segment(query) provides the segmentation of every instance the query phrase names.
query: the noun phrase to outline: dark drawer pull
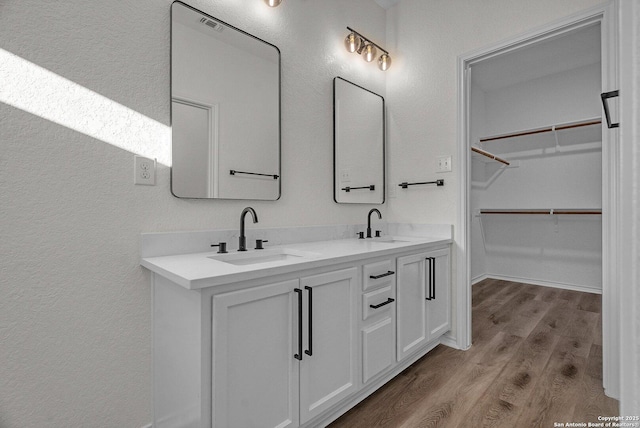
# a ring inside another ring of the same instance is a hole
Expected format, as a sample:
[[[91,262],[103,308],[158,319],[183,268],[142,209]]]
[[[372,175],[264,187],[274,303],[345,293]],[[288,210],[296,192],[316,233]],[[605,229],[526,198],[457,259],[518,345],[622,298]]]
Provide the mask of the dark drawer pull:
[[[370,278],[373,279],[378,279],[395,274],[395,272],[393,271],[389,271],[383,274],[377,275],[370,275]]]
[[[371,308],[376,309],[391,303],[395,301],[393,298],[388,298],[387,301],[384,302],[376,305],[370,305]]]

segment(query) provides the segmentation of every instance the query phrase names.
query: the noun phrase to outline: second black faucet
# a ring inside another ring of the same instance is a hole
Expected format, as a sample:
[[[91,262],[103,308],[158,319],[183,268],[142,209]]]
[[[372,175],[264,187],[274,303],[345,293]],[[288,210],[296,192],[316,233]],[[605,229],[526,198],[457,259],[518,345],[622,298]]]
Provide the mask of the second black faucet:
[[[371,231],[372,233],[371,224],[371,217],[372,213],[376,212],[378,214],[378,218],[382,220],[382,215],[378,209],[374,208],[369,211],[368,216],[367,229],[367,233],[366,238],[372,238],[372,236]]]
[[[251,213],[253,219],[253,223],[258,223],[258,218],[256,213],[254,209],[250,207],[246,207],[242,212],[240,218],[240,229],[239,244],[238,251],[247,251],[246,245],[245,226],[245,217],[247,213]]]

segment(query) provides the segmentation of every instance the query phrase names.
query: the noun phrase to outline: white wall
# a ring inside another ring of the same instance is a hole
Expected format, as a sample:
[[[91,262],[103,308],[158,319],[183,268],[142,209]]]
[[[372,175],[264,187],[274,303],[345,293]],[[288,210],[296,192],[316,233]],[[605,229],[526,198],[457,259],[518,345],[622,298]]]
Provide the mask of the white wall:
[[[139,427],[151,422],[151,307],[149,274],[139,266],[139,233],[147,232],[238,227],[240,211],[249,204],[258,211],[261,227],[293,225],[363,223],[368,208],[334,204],[332,192],[332,79],[336,74],[385,95],[384,74],[374,66],[346,53],[343,42],[348,24],[383,44],[385,39],[385,11],[367,0],[285,1],[278,9],[270,9],[260,0],[193,1],[189,3],[280,47],[282,54],[282,106],[283,194],[278,202],[179,200],[170,195],[168,167],[159,165],[156,187],[133,186],[133,153],[7,104],[10,80],[0,79],[0,237],[0,362],[0,427]],[[170,0],[130,0],[115,2],[4,0],[0,6],[0,48],[30,62],[23,64],[27,71],[44,69],[66,78],[73,89],[48,98],[43,108],[52,115],[65,113],[67,97],[75,97],[90,90],[114,102],[113,111],[126,110],[126,118],[144,115],[151,128],[165,129],[160,140],[140,134],[130,145],[166,160],[169,117],[169,50]],[[114,120],[109,110],[92,111],[88,109],[64,121],[77,121],[79,129],[91,128],[120,140],[138,130]],[[9,73],[3,60],[0,71],[15,80],[31,77]],[[39,95],[29,93],[26,102]],[[63,80],[51,80],[49,87]]]
[[[601,83],[600,62],[593,64],[538,78],[533,80],[486,92],[484,99],[486,125],[484,129],[484,136],[494,135],[570,122],[596,118],[600,117],[602,108],[600,103]]]

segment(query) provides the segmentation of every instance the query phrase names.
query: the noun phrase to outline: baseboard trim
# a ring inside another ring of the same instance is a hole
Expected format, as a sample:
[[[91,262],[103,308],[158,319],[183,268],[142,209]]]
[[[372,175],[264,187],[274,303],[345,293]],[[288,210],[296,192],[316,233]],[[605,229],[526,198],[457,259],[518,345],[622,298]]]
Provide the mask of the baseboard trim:
[[[574,291],[585,292],[595,294],[602,294],[602,289],[577,284],[573,284],[534,279],[530,278],[517,277],[502,275],[498,275],[490,273],[475,277],[480,279],[476,282],[486,279],[492,279],[524,283],[547,287],[556,288]],[[472,281],[472,284],[477,283]]]
[[[474,285],[484,280],[489,278],[487,274],[482,274],[480,275],[475,277],[471,279],[471,284]]]
[[[466,350],[469,348],[463,348],[458,344],[457,339],[452,336],[448,333],[441,337],[440,342],[442,344],[449,347],[456,349],[462,350]]]

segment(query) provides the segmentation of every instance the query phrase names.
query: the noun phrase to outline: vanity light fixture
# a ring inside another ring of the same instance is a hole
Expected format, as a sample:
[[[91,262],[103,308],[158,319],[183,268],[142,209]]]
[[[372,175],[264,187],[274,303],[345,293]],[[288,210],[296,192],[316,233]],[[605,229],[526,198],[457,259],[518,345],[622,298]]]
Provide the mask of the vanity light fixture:
[[[366,62],[372,62],[376,57],[378,48],[382,52],[382,55],[378,59],[378,65],[381,71],[385,71],[391,66],[391,58],[388,52],[380,46],[370,40],[348,26],[347,28],[350,32],[345,39],[345,46],[348,52],[361,54]]]
[[[271,7],[276,7],[280,5],[282,1],[283,0],[264,0],[267,5]]]

